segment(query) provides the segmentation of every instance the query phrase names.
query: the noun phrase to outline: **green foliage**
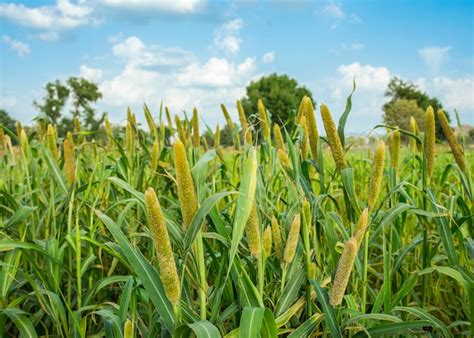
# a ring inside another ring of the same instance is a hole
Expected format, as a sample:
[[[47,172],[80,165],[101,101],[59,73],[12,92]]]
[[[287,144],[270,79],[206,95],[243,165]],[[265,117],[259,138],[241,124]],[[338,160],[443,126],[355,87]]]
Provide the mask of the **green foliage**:
[[[343,154],[347,168],[338,171],[323,137],[319,139],[317,158],[304,158],[301,150],[304,139],[299,126],[287,131],[282,148],[266,143],[256,145],[235,137],[229,140],[231,147],[205,150],[201,145],[189,141],[181,153],[181,163],[189,164],[188,197],[195,188],[198,205],[187,228],[183,230],[183,209],[190,198],[179,201],[174,148],[167,141],[177,139],[177,131],[152,114],[148,121],[159,126],[153,134],[136,128],[134,114],[129,110],[127,134],[123,128],[109,128],[108,137],[94,142],[77,133],[70,136],[75,173],[74,182],[67,181],[66,160],[53,156],[51,149],[63,154],[60,144],[27,130],[28,141],[2,154],[0,163],[0,337],[190,337],[337,337],[418,335],[423,336],[472,336],[470,329],[474,303],[472,263],[472,215],[473,205],[471,176],[461,171],[445,146],[437,145],[433,176],[428,180],[423,177],[427,170],[422,149],[410,149],[401,144],[399,167],[383,169],[378,196],[370,209],[366,209],[374,160],[373,149],[351,137]],[[156,191],[180,281],[180,301],[169,302],[158,257],[160,241],[153,239],[143,193],[151,186]],[[259,222],[254,234],[270,227],[279,244],[254,256],[250,252],[247,218],[255,205]],[[350,264],[340,265],[348,274],[341,304],[333,306],[328,296],[337,287],[332,278],[341,260],[341,250],[349,240],[356,251]],[[153,145],[159,143],[158,163],[151,166]],[[466,164],[473,169],[474,153],[466,149]],[[287,261],[281,255],[291,243],[292,259]],[[190,130],[192,121],[184,118],[182,129]],[[364,225],[358,222],[364,212]],[[426,147],[421,137],[420,148]]]
[[[62,115],[62,111],[68,99],[70,94],[70,90],[67,86],[62,84],[60,80],[57,80],[54,82],[47,83],[45,87],[46,93],[43,99],[43,103],[41,104],[34,100],[33,104],[37,109],[49,119],[50,123],[58,124],[59,120]]]
[[[429,105],[435,110],[435,117],[437,110],[443,108],[441,102],[435,97],[431,97],[419,89],[417,85],[408,81],[405,81],[397,77],[393,77],[389,83],[385,95],[390,100],[384,104],[383,111],[386,112],[391,110],[390,106],[391,106],[400,99],[411,100],[415,100],[418,106],[425,112]],[[436,119],[436,138],[444,140],[445,138],[441,126],[437,118]],[[450,120],[449,112],[445,111],[446,116],[449,122]],[[416,122],[419,122],[418,118]]]
[[[15,132],[15,125],[16,121],[10,116],[6,110],[2,109],[0,109],[0,125],[10,130],[11,131]]]
[[[383,120],[385,124],[392,126],[397,126],[402,129],[406,130],[410,130],[410,117],[413,116],[417,122],[418,126],[423,130],[424,126],[424,110],[418,106],[417,101],[413,99],[399,99],[395,101],[388,104],[385,104],[383,108],[384,112]]]
[[[80,117],[85,128],[92,131],[97,131],[104,120],[106,114],[102,114],[99,118],[96,118],[96,112],[92,105],[98,101],[102,96],[96,84],[83,78],[71,77],[63,85],[59,79],[54,82],[47,83],[45,87],[46,93],[43,99],[43,103],[33,102],[33,104],[43,115],[39,117],[46,120],[49,123],[57,124],[59,134],[64,136],[66,132],[73,129],[73,125],[72,118],[68,116],[64,116],[64,108],[70,99],[72,108],[70,115]]]
[[[241,100],[246,116],[254,116],[250,121],[255,120],[255,115],[258,115],[257,106],[257,101],[259,98],[263,100],[265,106],[270,113],[272,122],[284,126],[289,130],[293,128],[294,124],[294,117],[302,98],[305,96],[312,98],[311,92],[306,87],[299,85],[297,81],[285,75],[279,75],[275,73],[264,77],[256,81],[252,81],[246,88],[246,96]]]

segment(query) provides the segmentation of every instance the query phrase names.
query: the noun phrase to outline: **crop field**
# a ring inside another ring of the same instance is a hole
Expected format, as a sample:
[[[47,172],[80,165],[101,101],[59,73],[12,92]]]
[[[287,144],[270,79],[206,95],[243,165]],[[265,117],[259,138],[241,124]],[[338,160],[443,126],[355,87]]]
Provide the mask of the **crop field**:
[[[77,120],[65,139],[58,137],[55,126],[39,123],[34,128],[0,129],[0,337],[304,337],[427,336],[440,337],[471,336],[474,312],[473,237],[473,155],[453,133],[442,112],[427,108],[423,130],[419,130],[413,120],[409,131],[383,125],[375,126],[364,146],[354,144],[357,138],[344,135],[349,109],[336,122],[325,105],[315,107],[306,96],[295,114],[292,129],[272,123],[263,102],[258,100],[258,115],[247,117],[237,101],[238,122],[232,120],[226,107],[221,106],[227,122],[223,130],[207,128],[196,110],[186,118],[171,115],[168,109],[152,113],[144,106],[145,125],[138,124],[134,112],[127,111],[126,127],[112,126],[107,118],[100,133],[83,130]],[[449,143],[440,143],[435,136],[435,119],[439,119]],[[224,129],[231,134],[231,144],[220,144]],[[323,125],[316,124],[316,115],[321,114]]]

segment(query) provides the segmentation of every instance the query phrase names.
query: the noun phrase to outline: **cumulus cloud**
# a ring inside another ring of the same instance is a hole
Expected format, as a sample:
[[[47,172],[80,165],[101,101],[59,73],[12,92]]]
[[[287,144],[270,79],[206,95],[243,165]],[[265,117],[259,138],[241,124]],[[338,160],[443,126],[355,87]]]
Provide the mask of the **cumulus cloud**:
[[[172,48],[155,45],[146,46],[142,40],[136,36],[132,36],[114,45],[112,50],[114,55],[123,59],[138,67],[146,67],[151,68],[156,67],[160,68],[184,66],[195,60],[192,53],[178,48]]]
[[[451,78],[444,76],[438,76],[433,79],[431,86],[434,92],[438,94],[441,98],[443,103],[447,108],[463,110],[474,110],[474,76],[458,78]],[[473,122],[472,115],[469,123]]]
[[[275,52],[271,51],[264,54],[262,58],[262,62],[265,64],[272,63],[275,59]]]
[[[391,77],[390,72],[387,68],[382,66],[380,67],[369,65],[362,65],[358,62],[356,62],[351,64],[338,66],[338,72],[341,76],[341,80],[345,83],[349,83],[350,86],[354,77],[357,84],[358,89],[364,89],[376,91],[384,91]]]
[[[22,26],[46,30],[55,30],[76,28],[89,22],[89,16],[92,12],[92,8],[82,5],[72,3],[67,0],[58,0],[55,6],[28,7],[22,4],[8,3],[0,4],[0,16],[17,24]]]
[[[333,2],[329,2],[323,6],[320,12],[323,15],[329,16],[338,19],[342,19],[346,16],[343,10],[342,5],[339,5]]]
[[[207,62],[202,65],[195,63],[189,65],[177,78],[179,86],[191,86],[222,87],[226,87],[241,84],[255,72],[256,66],[255,58],[246,58],[241,64],[235,64],[224,58],[218,58],[212,57]]]
[[[432,73],[437,73],[440,71],[441,67],[449,58],[449,53],[452,47],[448,46],[443,47],[427,47],[419,49],[418,52],[419,55],[422,59],[425,64]]]
[[[214,45],[218,48],[229,54],[236,54],[240,49],[241,40],[239,36],[239,32],[243,25],[243,19],[237,18],[226,23],[221,26],[215,31],[214,38]]]
[[[80,76],[93,82],[97,82],[101,80],[103,73],[102,69],[90,67],[86,65],[81,65],[80,68]]]
[[[4,44],[8,46],[18,54],[18,56],[23,57],[31,53],[30,46],[26,43],[12,39],[9,35],[4,35],[2,39]]]
[[[256,59],[252,57],[246,58],[240,62],[234,62],[222,57],[212,57],[204,61],[200,61],[190,52],[176,48],[148,45],[136,36],[131,36],[117,43],[112,48],[112,52],[124,62],[124,68],[112,77],[104,80],[99,85],[103,95],[103,101],[107,107],[141,106],[145,101],[150,108],[159,106],[162,100],[167,105],[175,112],[179,112],[183,110],[189,111],[195,106],[201,110],[206,122],[212,124],[222,119],[219,109],[219,103],[234,104],[234,100],[244,94],[246,84],[257,75]],[[175,54],[182,56],[176,59]]]
[[[180,14],[193,13],[202,8],[206,1],[194,0],[185,0],[163,1],[137,0],[132,1],[128,0],[100,0],[99,3],[104,6],[114,9],[147,13],[154,12],[163,12]]]
[[[343,8],[342,4],[335,1],[329,1],[324,3],[317,8],[314,13],[320,17],[324,20],[327,20],[330,24],[331,29],[336,29],[342,22],[357,23],[363,22],[362,20],[357,14],[353,13],[347,13]]]

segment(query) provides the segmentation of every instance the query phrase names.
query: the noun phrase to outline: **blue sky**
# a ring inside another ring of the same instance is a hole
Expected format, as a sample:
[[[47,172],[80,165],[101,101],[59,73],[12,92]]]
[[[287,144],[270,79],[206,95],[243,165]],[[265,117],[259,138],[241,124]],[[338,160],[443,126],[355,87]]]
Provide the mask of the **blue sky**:
[[[201,1],[149,1],[93,0],[24,1],[0,2],[1,33],[0,38],[0,107],[27,124],[36,114],[31,101],[41,99],[45,82],[75,76],[83,76],[98,83],[104,97],[96,108],[107,113],[115,123],[123,122],[127,106],[131,106],[143,122],[142,106],[144,101],[157,114],[161,100],[176,113],[198,107],[203,121],[211,126],[224,121],[219,108],[219,103],[225,103],[237,119],[234,101],[244,95],[246,85],[252,80],[273,72],[289,74],[310,89],[316,101],[326,103],[337,118],[342,112],[355,75],[358,87],[353,99],[353,109],[347,127],[351,132],[368,131],[382,119],[383,94],[389,78],[396,75],[416,83],[429,94],[438,96],[448,110],[457,109],[464,123],[474,124],[474,6],[472,1]]]

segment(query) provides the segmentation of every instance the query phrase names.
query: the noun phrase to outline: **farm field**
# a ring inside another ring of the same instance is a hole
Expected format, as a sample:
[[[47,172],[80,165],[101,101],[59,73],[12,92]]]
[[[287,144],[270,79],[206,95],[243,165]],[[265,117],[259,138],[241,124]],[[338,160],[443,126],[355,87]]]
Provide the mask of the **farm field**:
[[[152,113],[145,107],[146,125],[138,125],[134,112],[128,110],[125,128],[112,126],[107,118],[100,132],[91,133],[75,123],[75,131],[60,139],[53,125],[13,130],[2,129],[0,167],[0,336],[10,337],[328,337],[403,336],[410,335],[448,337],[472,335],[471,322],[474,315],[473,236],[473,187],[474,153],[450,136],[451,127],[443,128],[450,144],[435,142],[434,119],[443,117],[429,108],[425,114],[425,130],[402,130],[378,125],[371,134],[373,141],[363,146],[353,145],[355,137],[344,137],[346,115],[337,123],[325,105],[314,107],[310,100],[304,97],[291,131],[272,123],[262,101],[258,102],[259,114],[248,119],[238,103],[239,124],[223,108],[232,139],[231,145],[221,145],[221,130],[211,130],[201,123],[197,110],[188,118],[172,117],[168,110]],[[316,125],[315,114],[321,114],[324,125]]]

